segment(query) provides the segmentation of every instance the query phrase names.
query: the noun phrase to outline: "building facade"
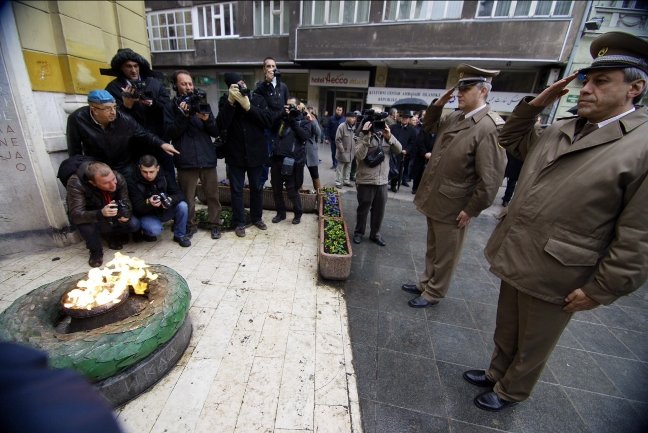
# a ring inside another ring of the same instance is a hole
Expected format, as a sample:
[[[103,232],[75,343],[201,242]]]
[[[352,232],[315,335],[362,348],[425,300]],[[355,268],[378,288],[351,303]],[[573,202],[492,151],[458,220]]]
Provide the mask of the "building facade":
[[[321,112],[341,105],[348,111],[368,107],[387,108],[399,98],[416,97],[429,102],[457,81],[456,66],[460,63],[501,70],[500,76],[495,78],[490,103],[503,114],[510,112],[521,96],[539,91],[562,74],[567,65],[591,2],[560,1],[303,1],[204,2],[200,1],[146,1],[147,25],[154,66],[170,75],[175,68],[189,68],[196,77],[197,84],[207,90],[211,101],[215,101],[225,90],[223,73],[234,70],[242,73],[248,83],[261,79],[261,62],[267,56],[274,57],[291,92]]]

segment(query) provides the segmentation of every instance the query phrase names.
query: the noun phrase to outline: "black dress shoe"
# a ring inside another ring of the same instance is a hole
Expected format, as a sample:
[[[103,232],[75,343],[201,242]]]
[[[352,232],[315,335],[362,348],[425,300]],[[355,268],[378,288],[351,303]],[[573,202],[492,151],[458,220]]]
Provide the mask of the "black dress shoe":
[[[416,284],[403,284],[401,287],[402,290],[407,292],[419,295],[422,293],[418,288]]]
[[[356,244],[360,244],[362,241],[362,235],[357,233],[353,235],[353,242]]]
[[[271,219],[272,223],[278,223],[281,221],[286,219],[286,215],[284,214],[277,214],[276,216]]]
[[[295,224],[300,224],[301,220],[301,215],[295,215],[292,221],[292,224],[297,225]]]
[[[498,412],[508,407],[515,406],[517,402],[508,401],[500,398],[494,391],[487,391],[477,396],[474,400],[474,404],[480,409],[494,412]]]
[[[114,236],[108,240],[108,247],[113,250],[119,250],[123,249],[123,245],[120,239],[118,239]]]
[[[468,382],[474,385],[480,387],[491,388],[496,384],[488,378],[486,374],[485,370],[468,370],[463,373],[463,378]]]
[[[408,305],[413,308],[423,308],[430,307],[435,305],[439,302],[437,301],[431,302],[427,300],[423,297],[419,296],[415,298],[408,301]]]
[[[386,243],[380,235],[375,235],[377,236],[370,236],[370,240],[379,245],[380,246],[386,246]]]

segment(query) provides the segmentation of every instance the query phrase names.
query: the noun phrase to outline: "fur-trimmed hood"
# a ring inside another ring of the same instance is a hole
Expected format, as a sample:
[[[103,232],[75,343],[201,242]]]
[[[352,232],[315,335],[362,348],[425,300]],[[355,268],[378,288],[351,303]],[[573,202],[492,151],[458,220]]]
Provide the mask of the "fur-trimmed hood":
[[[116,54],[110,62],[111,68],[109,69],[104,68],[100,69],[101,74],[104,75],[115,76],[121,78],[125,78],[123,73],[121,71],[122,64],[127,61],[133,61],[139,64],[140,70],[140,77],[143,79],[151,77],[159,78],[159,74],[153,71],[149,62],[143,57],[129,48],[118,49]]]

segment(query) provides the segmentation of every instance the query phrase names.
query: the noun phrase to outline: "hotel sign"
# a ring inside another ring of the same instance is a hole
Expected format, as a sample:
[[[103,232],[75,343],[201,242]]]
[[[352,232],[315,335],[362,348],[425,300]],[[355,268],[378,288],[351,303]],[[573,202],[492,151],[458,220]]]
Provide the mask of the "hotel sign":
[[[369,87],[369,71],[352,71],[330,70],[310,70],[309,85],[313,86],[328,87],[342,87],[365,88]]]

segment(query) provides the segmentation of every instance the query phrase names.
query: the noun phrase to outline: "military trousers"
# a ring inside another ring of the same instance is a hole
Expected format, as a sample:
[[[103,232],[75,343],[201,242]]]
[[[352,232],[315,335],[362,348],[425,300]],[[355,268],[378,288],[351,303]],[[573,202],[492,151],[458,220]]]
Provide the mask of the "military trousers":
[[[433,302],[444,298],[448,290],[453,274],[461,255],[467,226],[458,228],[456,223],[446,224],[427,217],[427,248],[425,258],[425,269],[419,280],[417,286],[426,300]]]
[[[489,368],[486,373],[489,378],[496,383],[494,390],[501,398],[510,401],[522,401],[528,398],[538,380],[547,361],[572,315],[562,310],[563,306],[547,302],[531,296],[502,281],[499,296],[494,339],[495,347]]]

